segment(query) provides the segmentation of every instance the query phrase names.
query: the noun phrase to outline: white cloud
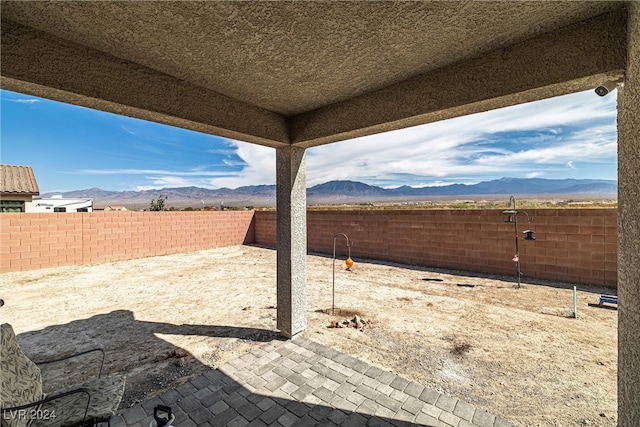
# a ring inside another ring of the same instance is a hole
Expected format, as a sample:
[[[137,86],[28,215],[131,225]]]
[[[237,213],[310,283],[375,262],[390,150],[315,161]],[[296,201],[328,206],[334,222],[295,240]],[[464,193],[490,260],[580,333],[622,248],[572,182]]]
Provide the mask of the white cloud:
[[[218,148],[207,150],[208,153],[213,154],[225,155],[228,156],[235,155],[236,151],[234,147],[229,147],[231,148]]]
[[[244,161],[240,160],[223,159],[222,161],[224,165],[231,166],[243,166],[247,164]]]
[[[615,122],[616,113],[615,98],[601,98],[590,92],[576,94],[545,100],[391,132],[354,139],[308,150],[307,179],[310,186],[333,179],[350,179],[381,183],[398,181],[398,176],[413,175],[413,182],[403,182],[414,186],[418,179],[431,185],[433,181],[454,179],[459,183],[464,177],[501,176],[542,176],[546,167],[566,165],[568,160],[588,162],[614,161],[617,149]],[[515,140],[508,148],[497,141],[506,132],[532,132],[519,150],[514,147]],[[572,133],[565,134],[568,126]],[[545,132],[541,136],[533,132]]]
[[[211,177],[228,177],[233,176],[236,172],[222,171],[212,171],[201,168],[195,168],[188,170],[169,170],[147,169],[88,169],[78,170],[70,173],[86,175],[142,175],[145,183],[133,186],[132,189],[138,191],[166,188],[187,187],[193,186],[207,188],[215,188],[210,183]]]
[[[20,98],[18,99],[6,98],[6,100],[12,102],[16,103],[29,104],[34,104],[40,102],[40,100],[38,99],[24,99]]]
[[[218,170],[207,170],[203,168],[196,168],[188,170],[123,169],[88,169],[76,171],[82,174],[99,174],[103,175],[116,174],[146,175],[146,179],[152,183],[148,185],[137,185],[136,190],[172,187],[195,186],[212,189],[225,187],[232,188],[243,186],[265,184],[275,184],[275,150],[271,148],[228,139],[223,141],[224,147],[207,150],[208,153],[225,155],[233,158],[221,159],[223,167]],[[240,171],[228,169],[242,167]],[[233,159],[237,156],[239,160]]]
[[[156,189],[169,188],[188,187],[193,186],[199,186],[197,183],[192,180],[176,176],[160,176],[158,177],[147,177],[147,179],[151,181],[154,185],[148,185],[136,186],[135,190],[139,191]]]
[[[130,129],[124,125],[121,125],[121,129],[125,131],[127,133],[131,135],[137,136],[138,134],[138,133]]]
[[[186,171],[165,170],[147,169],[82,169],[72,172],[76,174],[91,175],[154,175],[177,176],[183,177],[186,176],[207,177],[216,176],[225,176],[229,175],[229,172],[217,171],[210,171],[198,169],[194,169]]]
[[[231,140],[224,140],[225,148],[208,150],[208,152],[230,156],[237,156],[239,160],[227,158],[222,160],[222,164],[218,166],[218,170],[210,170],[212,166],[180,170],[158,169],[81,169],[67,173],[86,175],[143,175],[148,184],[140,184],[134,187],[135,190],[146,190],[162,188],[194,186],[213,189],[224,187],[235,188],[248,185],[269,184],[275,184],[275,149]],[[238,166],[242,167],[240,171],[235,170]]]
[[[248,143],[235,141],[230,141],[231,146],[235,148],[235,153],[241,160],[244,166],[240,172],[231,176],[216,177],[208,180],[208,186],[212,188],[218,188],[222,187],[235,188],[242,186],[266,184],[275,184],[275,149]]]
[[[554,171],[571,171],[572,176],[586,168],[577,169],[573,163],[592,163],[615,164],[617,149],[615,120],[616,114],[616,96],[601,97],[589,92],[575,94],[511,107],[322,146],[307,150],[307,185],[311,186],[331,180],[342,179],[356,180],[387,187],[403,185],[446,185],[457,182],[469,184],[504,176],[527,177],[540,177]],[[77,171],[82,174],[113,175],[143,175],[150,184],[139,185],[137,189],[186,186],[216,188],[275,183],[275,149],[231,140],[224,140],[222,146],[210,149],[208,153],[226,156],[217,171],[200,168],[179,171],[148,169],[90,169]]]

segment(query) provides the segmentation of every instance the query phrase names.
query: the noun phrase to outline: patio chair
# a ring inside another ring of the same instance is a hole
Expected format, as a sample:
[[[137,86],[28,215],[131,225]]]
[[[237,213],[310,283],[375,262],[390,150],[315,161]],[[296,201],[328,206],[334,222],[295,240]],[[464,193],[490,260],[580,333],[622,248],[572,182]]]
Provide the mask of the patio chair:
[[[34,363],[24,354],[20,348],[11,324],[1,324],[0,330],[0,406],[2,415],[0,419],[1,427],[67,427],[90,426],[105,422],[110,425],[109,420],[114,416],[122,398],[125,386],[125,377],[121,375],[101,378],[104,353],[103,349],[95,349],[49,361]],[[93,352],[102,352],[102,360],[98,377],[77,385],[59,390],[49,395],[43,393],[41,369],[36,365],[58,362]]]

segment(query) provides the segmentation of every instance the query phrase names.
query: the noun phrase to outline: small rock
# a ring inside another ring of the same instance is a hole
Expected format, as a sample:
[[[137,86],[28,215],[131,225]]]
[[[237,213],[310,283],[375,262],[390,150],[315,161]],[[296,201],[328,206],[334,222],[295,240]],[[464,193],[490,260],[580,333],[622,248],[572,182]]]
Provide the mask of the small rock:
[[[354,322],[354,327],[358,329],[362,329],[363,327],[363,322],[360,316],[356,315],[355,316],[352,320],[353,324]]]
[[[336,321],[332,321],[328,328],[354,328],[362,331],[364,327],[371,323],[363,319],[357,315],[350,319],[340,320]]]
[[[189,354],[187,351],[181,348],[179,348],[175,350],[175,357],[178,358],[183,358],[188,356]]]
[[[243,306],[242,311],[247,311],[252,309],[252,307],[250,306],[245,306],[247,307],[244,307]]]
[[[179,367],[183,367],[187,365],[187,358],[178,358],[172,363],[176,366]]]
[[[154,359],[154,363],[157,363],[165,360],[168,358],[164,355],[157,355]]]

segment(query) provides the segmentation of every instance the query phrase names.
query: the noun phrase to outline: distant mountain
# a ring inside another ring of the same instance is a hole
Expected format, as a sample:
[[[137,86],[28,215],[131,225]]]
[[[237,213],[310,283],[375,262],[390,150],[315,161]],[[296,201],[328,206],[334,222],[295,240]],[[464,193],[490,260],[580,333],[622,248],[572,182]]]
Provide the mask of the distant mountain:
[[[497,180],[487,181],[472,185],[458,184],[436,187],[423,187],[419,188],[403,187],[392,190],[397,194],[416,195],[424,196],[481,195],[516,194],[524,195],[579,194],[617,194],[617,181],[585,179],[581,180],[571,179],[555,180],[535,178],[524,179],[514,178],[502,178]]]
[[[339,197],[383,197],[393,194],[390,190],[385,189],[375,186],[373,186],[359,182],[349,181],[331,181],[323,184],[319,184],[307,189],[307,198]]]
[[[537,195],[559,196],[596,195],[616,195],[618,182],[610,180],[571,179],[555,180],[535,178],[528,179],[510,178],[503,178],[471,185],[457,184],[442,186],[411,187],[405,186],[388,189],[348,180],[332,181],[314,186],[307,189],[308,204],[318,204],[413,201],[426,200],[431,197],[514,195],[526,196]],[[130,191],[107,191],[96,188],[59,193],[47,193],[42,195],[44,199],[59,194],[66,198],[94,198],[94,206],[124,205],[131,209],[142,209],[148,207],[152,199],[156,199],[161,195],[167,198],[167,205],[183,208],[188,206],[197,207],[203,203],[208,206],[217,206],[221,203],[231,206],[275,206],[276,185],[257,185],[235,188],[208,189],[197,187],[165,188],[156,190]]]

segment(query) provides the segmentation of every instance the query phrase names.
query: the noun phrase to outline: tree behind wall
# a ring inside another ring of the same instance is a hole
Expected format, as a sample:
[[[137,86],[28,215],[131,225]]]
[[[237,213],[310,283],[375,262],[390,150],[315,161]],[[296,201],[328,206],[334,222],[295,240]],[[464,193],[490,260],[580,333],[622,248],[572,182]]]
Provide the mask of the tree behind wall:
[[[160,195],[157,201],[153,198],[150,204],[149,211],[166,211],[165,202],[168,198],[168,197]]]

